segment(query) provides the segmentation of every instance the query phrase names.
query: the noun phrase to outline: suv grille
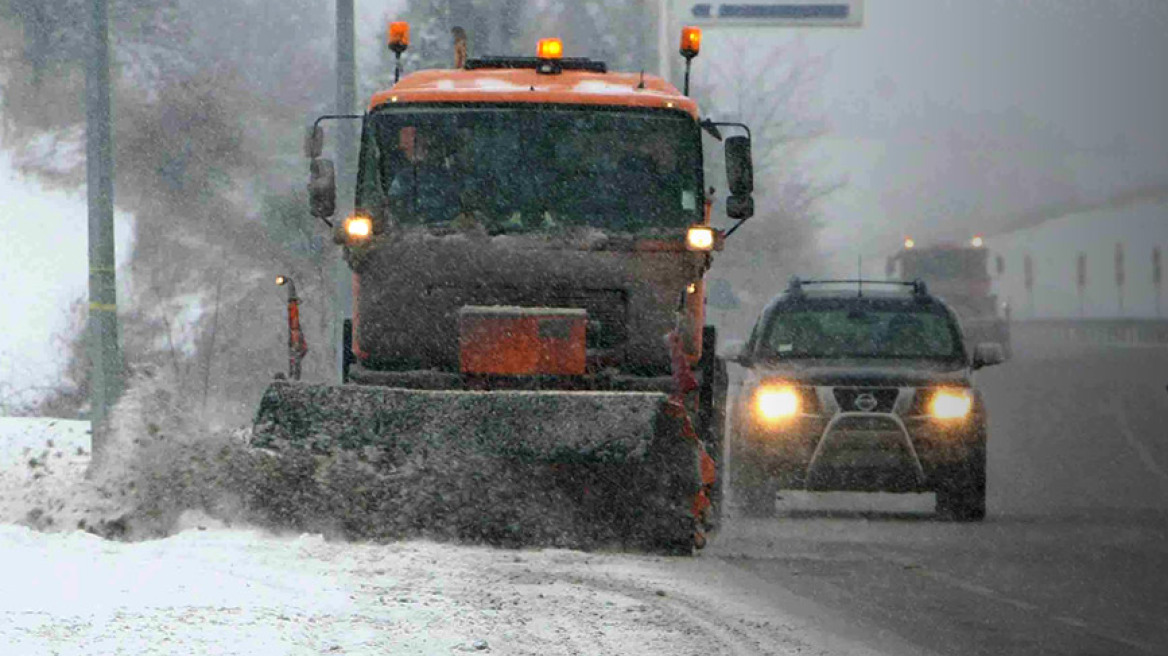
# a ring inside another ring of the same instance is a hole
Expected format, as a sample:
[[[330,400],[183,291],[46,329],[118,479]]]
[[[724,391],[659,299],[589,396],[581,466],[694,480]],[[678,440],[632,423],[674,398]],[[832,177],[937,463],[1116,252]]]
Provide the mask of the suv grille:
[[[888,413],[892,412],[898,396],[899,390],[895,388],[857,388],[837,387],[832,391],[841,411],[846,412],[871,412]],[[870,401],[865,402],[870,397],[876,404],[872,406]]]

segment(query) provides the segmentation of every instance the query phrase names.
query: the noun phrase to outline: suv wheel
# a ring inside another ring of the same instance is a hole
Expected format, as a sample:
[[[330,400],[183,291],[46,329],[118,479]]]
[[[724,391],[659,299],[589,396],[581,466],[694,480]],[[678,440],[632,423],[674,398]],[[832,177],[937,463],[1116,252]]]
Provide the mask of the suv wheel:
[[[986,448],[983,442],[971,448],[966,460],[947,467],[941,472],[936,488],[936,510],[939,515],[966,522],[983,520],[986,513]]]

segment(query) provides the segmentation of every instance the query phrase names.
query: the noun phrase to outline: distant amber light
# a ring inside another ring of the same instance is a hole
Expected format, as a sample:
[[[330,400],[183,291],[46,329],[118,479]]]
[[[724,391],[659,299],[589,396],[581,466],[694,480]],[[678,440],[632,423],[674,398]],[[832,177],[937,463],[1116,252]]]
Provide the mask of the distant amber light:
[[[537,47],[537,56],[541,59],[561,59],[563,55],[563,45],[561,40],[557,38],[546,38],[539,40]]]
[[[702,36],[702,32],[700,28],[691,26],[685,26],[682,30],[680,49],[682,56],[689,58],[697,56],[700,51]]]
[[[984,245],[984,240],[982,236],[978,235],[973,237],[971,241],[971,245],[975,248],[982,248]]]
[[[915,241],[909,237],[904,240],[904,248],[911,249],[915,247]]]

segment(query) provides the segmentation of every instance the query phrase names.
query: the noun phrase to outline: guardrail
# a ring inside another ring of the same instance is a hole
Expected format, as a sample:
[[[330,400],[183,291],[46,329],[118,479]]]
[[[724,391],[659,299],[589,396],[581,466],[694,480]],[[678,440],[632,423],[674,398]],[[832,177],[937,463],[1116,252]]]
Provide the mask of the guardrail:
[[[1018,320],[1011,323],[1011,339],[1018,345],[1044,344],[1050,346],[1097,346],[1114,347],[1157,346],[1168,347],[1168,319],[1038,319]]]

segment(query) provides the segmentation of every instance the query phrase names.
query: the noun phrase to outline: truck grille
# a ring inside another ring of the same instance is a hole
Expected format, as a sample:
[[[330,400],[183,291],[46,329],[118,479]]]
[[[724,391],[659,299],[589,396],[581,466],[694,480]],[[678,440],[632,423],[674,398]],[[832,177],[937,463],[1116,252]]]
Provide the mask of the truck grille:
[[[899,392],[897,388],[871,388],[849,387],[838,387],[833,390],[834,396],[842,412],[866,412],[889,413],[893,410]],[[874,407],[860,407],[866,405],[862,402],[858,403],[862,396],[871,397],[875,402]]]
[[[498,288],[483,288],[459,289],[458,305],[508,305],[525,307],[574,308],[586,310],[588,314],[587,339],[587,348],[609,350],[622,349],[627,340],[627,291],[620,289],[535,288],[502,287]]]

